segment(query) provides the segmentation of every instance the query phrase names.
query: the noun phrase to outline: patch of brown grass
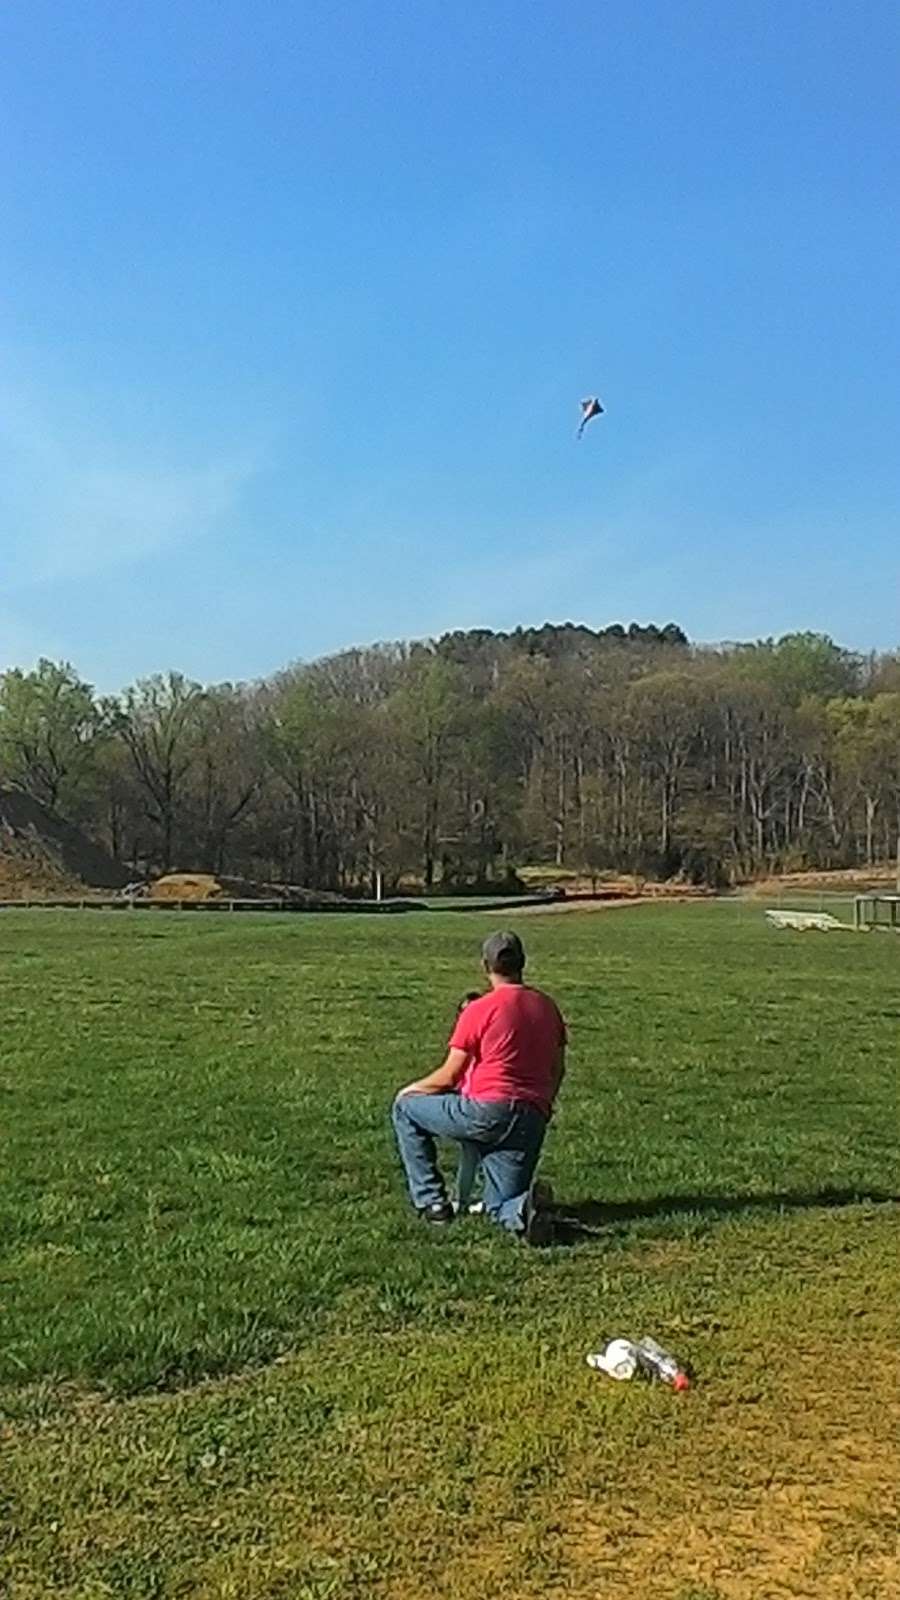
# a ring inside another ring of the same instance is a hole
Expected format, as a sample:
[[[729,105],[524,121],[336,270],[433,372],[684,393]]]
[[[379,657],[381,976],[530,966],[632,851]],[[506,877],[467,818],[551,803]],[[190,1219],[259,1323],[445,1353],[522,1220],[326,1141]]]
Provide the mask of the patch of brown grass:
[[[884,865],[873,867],[827,871],[813,871],[789,873],[757,879],[748,889],[751,895],[768,896],[789,890],[865,892],[866,888],[892,890],[896,884],[897,875],[895,865]]]

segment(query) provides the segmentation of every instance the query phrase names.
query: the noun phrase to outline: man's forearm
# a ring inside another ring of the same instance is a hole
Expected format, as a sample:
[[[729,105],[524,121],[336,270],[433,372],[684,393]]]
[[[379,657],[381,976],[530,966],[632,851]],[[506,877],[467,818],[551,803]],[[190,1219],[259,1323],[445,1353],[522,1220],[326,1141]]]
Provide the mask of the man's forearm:
[[[448,1092],[455,1088],[465,1069],[467,1059],[464,1052],[456,1049],[451,1049],[443,1064],[428,1075],[406,1086],[400,1093],[423,1093],[427,1094]]]
[[[449,1070],[446,1065],[441,1067],[419,1080],[411,1087],[422,1093],[433,1093],[448,1092],[454,1088],[458,1075]]]

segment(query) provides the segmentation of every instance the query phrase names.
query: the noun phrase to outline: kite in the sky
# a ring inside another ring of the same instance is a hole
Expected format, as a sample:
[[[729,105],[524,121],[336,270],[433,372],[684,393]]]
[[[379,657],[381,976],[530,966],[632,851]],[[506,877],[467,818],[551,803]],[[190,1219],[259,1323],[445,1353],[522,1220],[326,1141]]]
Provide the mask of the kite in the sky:
[[[597,397],[581,400],[582,420],[576,436],[580,438],[588,422],[604,413],[604,409]]]

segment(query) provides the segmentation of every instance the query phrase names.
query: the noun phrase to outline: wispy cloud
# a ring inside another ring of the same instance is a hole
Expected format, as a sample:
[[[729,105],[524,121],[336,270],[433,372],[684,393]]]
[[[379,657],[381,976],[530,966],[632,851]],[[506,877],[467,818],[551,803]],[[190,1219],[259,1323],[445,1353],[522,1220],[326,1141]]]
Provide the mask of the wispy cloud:
[[[111,435],[85,426],[73,412],[67,417],[53,415],[13,392],[0,389],[0,583],[4,592],[67,579],[87,578],[126,566],[209,532],[232,512],[245,485],[257,470],[258,462],[249,452],[239,451],[215,460],[187,466],[139,458]]]

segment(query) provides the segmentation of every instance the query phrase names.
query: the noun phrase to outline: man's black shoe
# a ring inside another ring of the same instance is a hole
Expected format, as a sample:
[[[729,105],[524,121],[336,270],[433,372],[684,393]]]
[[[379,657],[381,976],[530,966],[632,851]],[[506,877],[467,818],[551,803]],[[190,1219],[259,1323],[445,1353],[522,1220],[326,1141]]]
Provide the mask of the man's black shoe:
[[[455,1214],[453,1207],[450,1202],[445,1200],[420,1208],[419,1214],[424,1221],[433,1225],[445,1225],[450,1223],[454,1220]]]
[[[527,1244],[538,1247],[546,1246],[555,1242],[555,1227],[551,1214],[543,1208],[540,1202],[544,1196],[534,1192],[538,1186],[534,1185],[527,1195],[523,1217],[524,1227],[522,1236]],[[543,1185],[544,1193],[549,1189],[549,1185]]]

